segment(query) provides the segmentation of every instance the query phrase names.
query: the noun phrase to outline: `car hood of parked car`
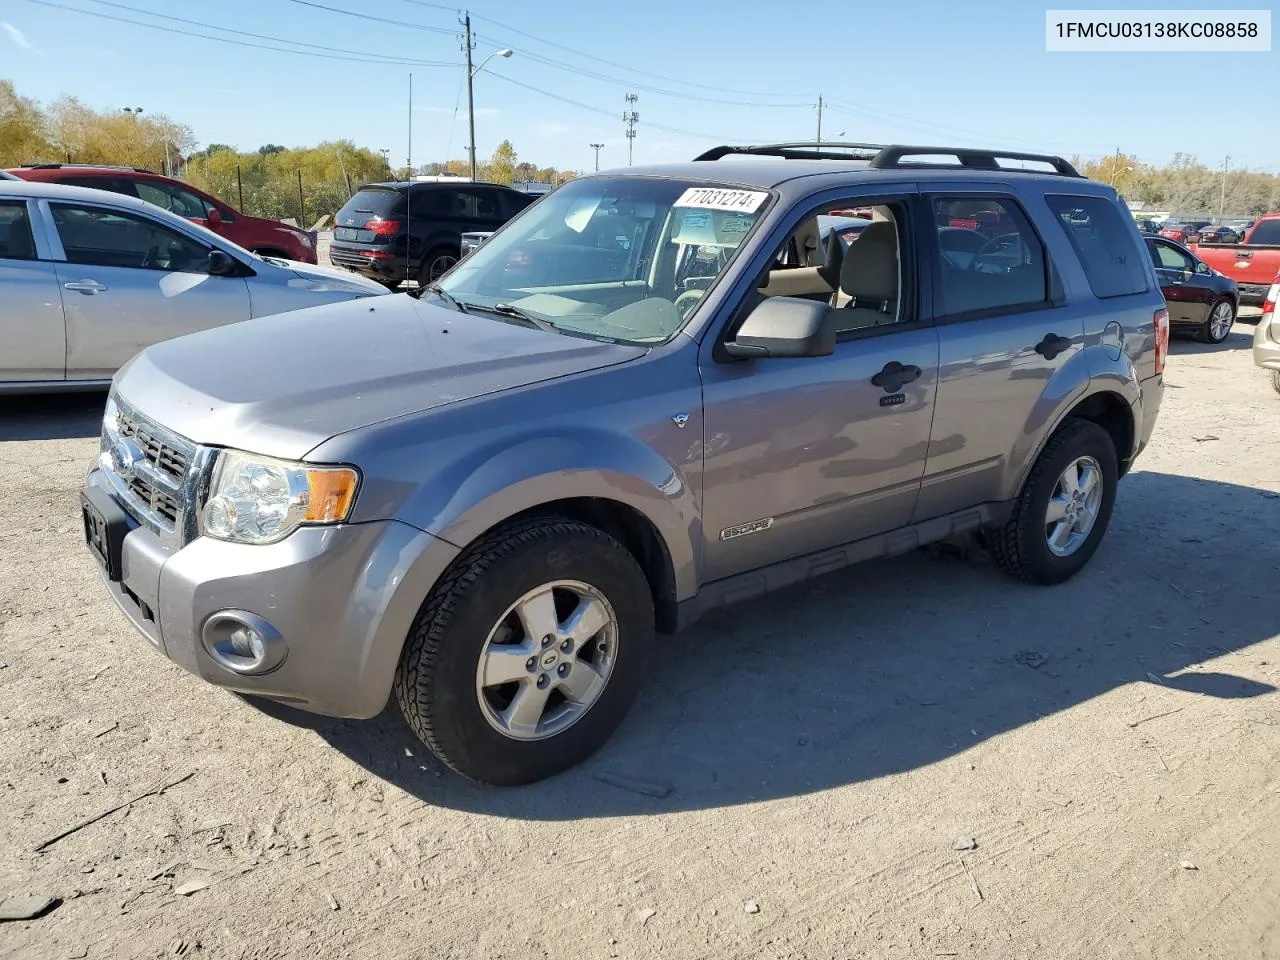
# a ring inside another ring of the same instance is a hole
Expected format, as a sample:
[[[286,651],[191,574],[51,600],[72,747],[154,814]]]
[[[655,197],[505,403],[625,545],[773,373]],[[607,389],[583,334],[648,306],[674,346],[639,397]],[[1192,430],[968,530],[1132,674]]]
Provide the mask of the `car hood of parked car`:
[[[309,288],[320,290],[352,291],[370,294],[386,294],[390,292],[385,286],[373,280],[345,270],[273,257],[258,257],[269,265],[292,274],[297,278],[305,282]]]
[[[139,410],[199,444],[241,448],[251,436],[253,453],[298,460],[329,438],[367,425],[503,391],[625,362],[645,355],[647,348],[589,340],[515,325],[486,314],[465,314],[402,294],[314,307],[224,326],[156,344],[139,353],[115,375],[115,390]]]

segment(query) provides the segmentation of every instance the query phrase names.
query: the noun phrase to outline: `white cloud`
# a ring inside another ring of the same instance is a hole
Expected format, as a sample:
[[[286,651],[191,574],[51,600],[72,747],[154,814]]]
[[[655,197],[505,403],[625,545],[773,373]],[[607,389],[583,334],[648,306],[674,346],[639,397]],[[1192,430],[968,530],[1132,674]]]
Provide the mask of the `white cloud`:
[[[5,32],[13,43],[23,49],[30,50],[34,47],[22,31],[12,24],[6,21],[0,21],[0,26]]]

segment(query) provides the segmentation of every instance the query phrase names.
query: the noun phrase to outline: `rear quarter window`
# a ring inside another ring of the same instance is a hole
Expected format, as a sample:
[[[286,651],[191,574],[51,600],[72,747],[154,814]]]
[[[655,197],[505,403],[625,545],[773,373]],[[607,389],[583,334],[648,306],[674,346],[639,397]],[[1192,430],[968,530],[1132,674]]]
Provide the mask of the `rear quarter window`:
[[[1046,195],[1045,199],[1079,259],[1094,295],[1101,299],[1144,293],[1148,288],[1147,268],[1129,222],[1114,203],[1104,198],[1090,196]]]

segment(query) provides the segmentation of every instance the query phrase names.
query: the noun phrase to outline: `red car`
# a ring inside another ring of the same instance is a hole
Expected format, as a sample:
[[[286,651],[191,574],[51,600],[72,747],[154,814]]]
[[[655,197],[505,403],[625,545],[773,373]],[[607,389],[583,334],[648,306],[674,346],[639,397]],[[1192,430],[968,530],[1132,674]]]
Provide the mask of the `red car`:
[[[139,198],[200,224],[242,247],[258,254],[313,264],[317,264],[316,241],[314,234],[277,221],[248,216],[187,183],[140,168],[65,164],[35,164],[9,170],[24,180],[96,188]]]

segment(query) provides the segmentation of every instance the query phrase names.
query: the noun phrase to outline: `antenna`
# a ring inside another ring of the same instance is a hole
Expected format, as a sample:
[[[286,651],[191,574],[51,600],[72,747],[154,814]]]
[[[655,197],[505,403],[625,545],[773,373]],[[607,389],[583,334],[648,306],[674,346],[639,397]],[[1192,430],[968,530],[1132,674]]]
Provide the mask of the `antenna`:
[[[408,123],[407,172],[405,232],[405,264],[406,274],[409,273],[411,252],[412,230],[411,209],[413,176],[412,149],[412,74],[410,71],[408,79],[408,104],[409,108]]]
[[[627,110],[623,113],[622,118],[627,127],[625,135],[628,141],[628,167],[632,164],[634,141],[636,135],[635,126],[640,116],[634,109],[634,105],[638,100],[638,95],[628,92],[625,97],[627,104]]]

